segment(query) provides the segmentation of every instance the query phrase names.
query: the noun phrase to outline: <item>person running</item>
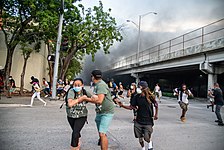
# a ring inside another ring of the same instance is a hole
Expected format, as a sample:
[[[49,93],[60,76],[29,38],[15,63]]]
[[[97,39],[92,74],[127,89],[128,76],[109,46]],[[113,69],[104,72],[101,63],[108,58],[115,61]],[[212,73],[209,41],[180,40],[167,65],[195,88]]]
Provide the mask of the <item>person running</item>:
[[[57,95],[59,100],[62,95],[63,97],[64,92],[63,94],[64,86],[64,81],[63,83],[62,79],[59,79],[57,83]]]
[[[161,93],[161,90],[159,84],[157,83],[154,89],[154,92],[156,97],[161,104],[162,91]]]
[[[142,150],[145,150],[145,145],[144,141],[146,141],[148,145],[148,150],[152,150],[153,148],[151,137],[153,130],[154,120],[157,120],[158,118],[158,105],[153,94],[150,91],[148,87],[148,85],[146,81],[140,81],[137,90],[137,94],[133,99],[131,102],[130,106],[126,106],[119,102],[117,103],[121,106],[120,107],[131,110],[133,109],[137,109],[137,116],[136,120],[134,124],[134,131],[135,137],[139,139],[139,142],[141,146]],[[153,106],[155,107],[155,113],[154,115]]]
[[[31,76],[31,80],[30,84],[32,84],[32,86],[35,81],[39,86],[39,80],[33,76]],[[32,92],[35,92],[35,90],[33,86],[32,87]]]
[[[99,138],[98,145],[102,146],[101,147],[101,150],[108,150],[108,143],[107,132],[110,124],[113,118],[114,114],[114,105],[109,88],[106,83],[102,80],[102,72],[99,70],[93,70],[91,74],[92,80],[95,86],[94,87],[94,94],[96,94],[91,97],[93,98],[87,98],[86,101],[88,102],[95,103],[96,105],[96,116],[95,120],[97,128],[99,134]]]
[[[130,103],[131,103],[134,97],[137,93],[136,90],[137,88],[135,83],[132,83],[130,87],[130,88],[127,93],[127,97],[130,97]],[[137,113],[137,109],[133,109],[133,116],[134,114],[133,122],[137,121],[136,120]]]
[[[214,112],[214,98],[211,96],[213,93],[214,92],[213,89],[209,89],[208,92],[208,94],[209,100],[211,104],[209,105],[207,105],[207,109],[209,109],[209,107],[212,107],[212,112]]]
[[[214,85],[214,89],[212,95],[210,92],[210,96],[214,98],[214,103],[216,106],[215,112],[217,119],[217,120],[214,121],[217,122],[219,126],[224,126],[224,125],[221,115],[220,111],[222,106],[224,105],[223,94],[222,90],[220,88],[218,83],[215,83]]]
[[[33,106],[34,98],[37,97],[38,99],[39,100],[44,103],[44,106],[48,105],[47,104],[44,100],[40,98],[40,92],[41,90],[39,84],[37,82],[33,82],[33,87],[35,91],[33,94],[31,98],[31,102],[29,106],[32,107]]]
[[[71,127],[72,131],[71,146],[71,150],[79,150],[81,145],[80,143],[80,139],[81,135],[80,133],[84,125],[87,120],[87,117],[88,111],[86,107],[86,102],[82,100],[86,99],[85,98],[85,94],[86,95],[91,98],[91,94],[87,92],[84,88],[83,80],[80,78],[75,78],[73,84],[73,88],[70,88],[69,92],[68,90],[66,109],[67,115],[67,119]]]
[[[12,96],[13,91],[14,92],[16,87],[15,82],[15,80],[11,77],[13,76],[9,76],[8,85],[7,90],[8,88],[8,94],[7,98],[11,98]]]
[[[122,83],[123,82],[119,82],[119,86],[118,90],[119,88],[118,96],[124,99],[124,98],[123,94],[124,90]]]
[[[43,86],[44,90],[43,90],[45,94],[45,98],[46,97],[50,96],[50,88],[49,84],[45,78],[43,78]]]
[[[188,109],[188,103],[189,105],[188,97],[191,96],[193,97],[193,95],[189,89],[187,89],[186,84],[182,84],[182,85],[181,89],[176,88],[174,91],[176,96],[177,96],[178,102],[180,106],[180,107],[182,110],[182,114],[180,118],[182,122],[186,122],[186,113]]]

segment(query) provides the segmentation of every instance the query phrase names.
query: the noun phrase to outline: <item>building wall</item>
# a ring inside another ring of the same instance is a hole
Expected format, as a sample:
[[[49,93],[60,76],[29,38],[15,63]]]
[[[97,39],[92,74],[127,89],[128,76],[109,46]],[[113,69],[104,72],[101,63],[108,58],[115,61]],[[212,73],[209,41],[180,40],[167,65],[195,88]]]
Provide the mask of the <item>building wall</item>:
[[[41,49],[39,53],[32,53],[30,58],[28,59],[25,77],[25,83],[24,88],[30,90],[31,90],[31,86],[29,82],[30,82],[30,78],[32,75],[38,78],[40,81],[41,82],[43,77],[47,78],[48,80],[48,73],[47,52],[47,48],[45,44],[43,42],[41,45]],[[23,57],[21,51],[20,46],[17,46],[15,51],[14,52],[12,66],[11,74],[15,80],[17,88],[18,87],[20,87],[20,76],[22,72],[23,63],[24,63]],[[6,48],[4,35],[2,31],[0,31],[0,67],[4,68],[5,64],[7,51]]]

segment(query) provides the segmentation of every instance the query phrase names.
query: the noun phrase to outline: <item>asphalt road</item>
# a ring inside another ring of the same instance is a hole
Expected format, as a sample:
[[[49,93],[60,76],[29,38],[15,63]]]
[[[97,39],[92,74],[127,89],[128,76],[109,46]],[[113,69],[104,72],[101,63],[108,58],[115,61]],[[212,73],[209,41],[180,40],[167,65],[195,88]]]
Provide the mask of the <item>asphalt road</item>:
[[[21,104],[30,104],[30,98],[23,98],[15,97],[11,99],[5,99],[0,100],[0,150],[68,150],[70,144],[71,130],[66,119],[65,107],[61,109],[58,108],[63,101],[49,101],[47,98],[48,105],[43,107],[42,103],[36,100],[32,108],[21,106]],[[205,107],[207,103],[198,101],[191,100],[189,110],[187,114],[187,123],[182,123],[179,119],[181,110],[174,99],[168,98],[163,98],[161,104],[159,104],[159,120],[155,122],[154,130],[152,138],[154,147],[155,150],[224,150],[224,127],[219,126],[213,121],[216,119],[215,114],[210,111],[212,110]],[[116,112],[108,133],[110,150],[141,150],[137,139],[134,139],[132,117],[132,111],[121,109],[123,108],[115,107]],[[88,104],[88,108],[89,112],[88,119],[89,124],[85,125],[82,131],[82,150],[96,150],[100,149],[97,145],[98,136],[94,120],[95,115],[94,106],[93,104]],[[224,119],[224,109],[222,109],[222,115]],[[128,98],[123,101],[128,104]]]

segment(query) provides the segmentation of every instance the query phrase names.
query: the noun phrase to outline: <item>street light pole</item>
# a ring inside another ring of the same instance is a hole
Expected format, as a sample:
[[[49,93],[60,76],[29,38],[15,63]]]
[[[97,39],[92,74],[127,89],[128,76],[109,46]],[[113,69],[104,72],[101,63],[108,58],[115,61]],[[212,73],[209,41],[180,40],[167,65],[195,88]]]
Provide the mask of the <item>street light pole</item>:
[[[62,26],[63,22],[64,6],[64,0],[61,0],[60,16],[59,22],[58,33],[57,40],[56,51],[55,56],[54,71],[53,79],[52,94],[52,98],[55,99],[56,97],[56,86],[57,82],[58,70],[59,57],[60,53],[61,40]]]
[[[138,25],[134,22],[130,20],[127,20],[127,22],[130,22],[134,24],[138,29],[138,36],[137,51],[137,57],[136,60],[137,58],[136,63],[137,65],[139,62],[139,55],[140,51],[141,39],[141,19],[145,16],[151,14],[157,15],[157,13],[155,12],[149,12],[142,15],[139,15],[139,24]]]

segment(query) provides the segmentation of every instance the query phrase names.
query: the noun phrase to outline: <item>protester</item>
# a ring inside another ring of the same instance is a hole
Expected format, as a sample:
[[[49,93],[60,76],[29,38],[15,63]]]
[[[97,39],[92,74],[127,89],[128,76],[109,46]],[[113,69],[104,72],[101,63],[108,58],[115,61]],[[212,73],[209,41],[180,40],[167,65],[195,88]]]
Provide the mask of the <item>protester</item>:
[[[30,84],[34,85],[33,84],[34,82],[38,84],[39,86],[39,80],[33,76],[31,76],[31,80]],[[35,92],[35,89],[34,89],[32,85],[32,93],[33,92]]]
[[[102,146],[101,147],[101,150],[108,150],[108,143],[107,132],[110,124],[113,118],[114,114],[114,106],[113,102],[109,88],[106,83],[102,80],[102,74],[100,70],[93,70],[92,73],[91,77],[94,84],[94,95],[90,98],[86,99],[86,101],[97,104],[96,105],[96,116],[95,120],[100,138],[99,137],[98,145]]]
[[[57,83],[57,95],[60,100],[60,97],[63,96],[64,85],[64,81],[63,83],[62,79],[59,79]]]
[[[158,83],[157,83],[154,89],[154,92],[156,97],[161,104],[161,102],[162,92]]]
[[[15,90],[16,87],[15,82],[15,80],[11,77],[13,76],[9,76],[7,90],[8,88],[8,94],[7,98],[11,98],[12,94]]]
[[[215,89],[210,89],[209,88],[208,93],[209,100],[211,104],[209,105],[207,105],[207,109],[209,109],[209,107],[212,107],[212,112],[214,112],[214,99],[211,95],[213,94],[214,90]]]
[[[216,106],[215,115],[216,113],[217,120],[214,121],[217,122],[219,126],[224,126],[224,125],[221,115],[220,111],[222,106],[224,105],[223,94],[222,90],[220,88],[218,83],[216,83],[215,82],[214,87],[213,93],[210,93],[210,96],[214,98],[214,103]]]
[[[37,82],[33,82],[33,87],[35,91],[33,94],[31,98],[31,103],[30,104],[31,108],[33,106],[34,98],[37,97],[38,99],[39,100],[44,103],[44,106],[48,105],[47,104],[44,100],[40,98],[40,92],[41,90],[39,84]]]
[[[88,111],[86,107],[86,102],[82,101],[87,97],[83,96],[86,95],[89,97],[91,97],[91,93],[90,95],[84,88],[83,80],[80,78],[75,78],[73,84],[74,82],[73,87],[68,92],[66,110],[67,114],[67,118],[69,123],[71,127],[73,132],[72,131],[71,146],[71,150],[79,150],[81,145],[80,143],[80,139],[81,135],[80,133],[84,125],[87,120],[87,117]]]
[[[130,97],[130,102],[131,104],[134,97],[137,93],[136,90],[137,88],[135,83],[132,83],[130,87],[130,88],[127,93],[127,97]],[[134,114],[133,122],[137,121],[136,120],[137,113],[137,109],[133,109],[133,116]]]
[[[47,97],[51,95],[50,92],[50,86],[46,79],[47,78],[43,78],[43,86],[44,90],[43,90],[45,94],[45,97]]]
[[[124,99],[124,98],[123,94],[124,90],[122,83],[123,82],[119,82],[119,86],[118,90],[119,88],[118,96]]]
[[[133,109],[137,109],[137,116],[136,120],[134,124],[134,131],[135,137],[139,139],[139,142],[142,148],[142,150],[145,150],[145,146],[144,141],[146,141],[148,145],[148,150],[152,150],[153,148],[151,137],[153,130],[154,120],[157,120],[158,118],[158,105],[153,94],[150,91],[148,87],[148,85],[146,81],[140,81],[137,90],[137,95],[135,95],[131,102],[130,106],[126,106],[119,102],[118,103],[120,106],[126,109],[132,110]],[[155,115],[153,109],[153,108],[153,104],[155,108]]]
[[[188,97],[191,96],[193,97],[193,95],[189,89],[187,89],[186,84],[182,84],[182,86],[179,90],[177,87],[174,91],[175,92],[174,95],[176,95],[178,100],[178,102],[182,110],[182,114],[180,118],[182,122],[186,122],[186,113],[188,109],[188,103],[189,105]]]

